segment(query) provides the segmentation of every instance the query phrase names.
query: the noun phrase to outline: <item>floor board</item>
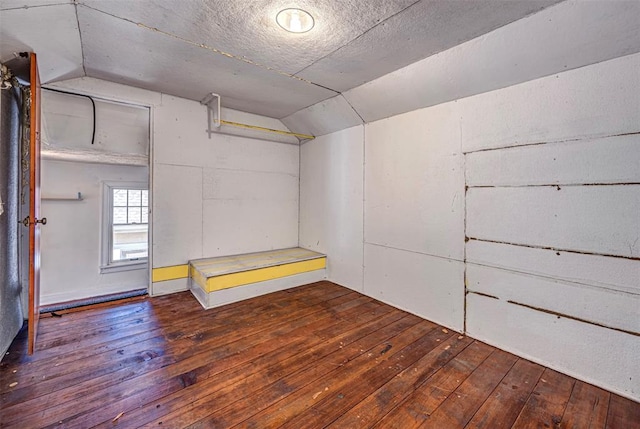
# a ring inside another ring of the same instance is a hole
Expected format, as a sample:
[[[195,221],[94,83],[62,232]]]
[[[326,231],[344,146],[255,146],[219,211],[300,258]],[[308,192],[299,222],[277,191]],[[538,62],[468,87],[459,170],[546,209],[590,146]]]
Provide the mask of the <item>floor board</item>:
[[[0,427],[5,428],[134,428],[138,427],[199,428],[450,428],[640,428],[640,404],[543,367],[329,282],[320,282],[205,311],[189,293],[103,304],[80,311],[67,311],[43,318],[34,356],[26,355],[26,336],[21,332],[0,364]]]

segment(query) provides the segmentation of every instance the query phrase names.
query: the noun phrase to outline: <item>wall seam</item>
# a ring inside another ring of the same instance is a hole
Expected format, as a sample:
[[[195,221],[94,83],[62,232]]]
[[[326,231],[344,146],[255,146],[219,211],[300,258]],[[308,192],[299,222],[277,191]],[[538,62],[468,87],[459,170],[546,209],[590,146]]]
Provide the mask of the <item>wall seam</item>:
[[[467,334],[467,298],[468,294],[467,261],[467,244],[468,240],[467,235],[467,193],[468,189],[467,180],[467,175],[466,160],[467,154],[463,152],[463,119],[461,115],[459,120],[460,150],[462,157],[462,170],[464,179],[463,216],[463,233],[464,237],[463,248],[463,285],[464,289],[463,294],[463,333]]]
[[[200,166],[201,178],[201,249],[200,256],[201,258],[205,257],[204,254],[204,238],[203,240],[205,229],[205,206],[204,189],[205,185],[204,181],[205,181],[204,175],[205,168]],[[215,168],[212,169],[215,170]]]
[[[366,200],[366,123],[361,124],[363,128],[362,147],[362,207],[362,264],[361,291],[365,294],[365,245],[366,241],[365,236]]]
[[[87,76],[86,68],[85,64],[86,60],[85,61],[84,45],[80,23],[78,13],[78,5],[76,1],[72,4],[74,5],[74,9],[77,27],[78,27],[78,34],[80,45],[82,60],[82,66],[83,76]]]
[[[551,246],[546,246],[531,244],[516,243],[514,242],[486,239],[475,237],[466,237],[466,241],[475,241],[482,242],[505,245],[521,247],[535,249],[569,253],[582,255],[603,257],[620,259],[636,261],[640,261],[640,257],[633,256],[619,255],[607,253],[584,251],[562,248]]]
[[[530,147],[551,144],[573,143],[585,141],[589,141],[630,136],[639,135],[640,131],[635,131],[631,132],[610,134],[603,134],[601,133],[569,138],[552,140],[540,141],[518,144],[513,144],[497,147],[493,147],[481,148],[464,152],[465,155],[483,152],[506,150]]]
[[[301,225],[302,207],[301,203],[302,203],[301,197],[302,193],[301,171],[302,155],[302,142],[298,146],[298,218],[297,239],[298,247],[302,247],[301,238]]]
[[[448,257],[395,247],[371,242],[367,242],[366,244],[387,249],[419,255],[454,262],[464,263],[467,267],[471,266],[478,267],[495,269],[509,273],[535,277],[570,285],[591,288],[595,288],[599,290],[607,290],[616,293],[622,293],[634,296],[640,295],[640,293],[636,292],[623,286],[616,287],[616,285],[596,284],[586,283],[582,281],[575,279],[558,277],[553,275],[546,275],[542,273],[510,268],[490,263],[485,263],[478,261]],[[473,292],[469,288],[468,293]]]
[[[464,258],[457,258],[429,253],[397,247],[378,243],[371,241],[373,242],[366,242],[366,244],[387,249],[405,252],[415,254],[437,258],[451,261],[460,262],[464,262]]]
[[[147,265],[148,275],[147,293],[150,297],[154,295],[153,278],[153,258],[154,216],[155,212],[154,208],[155,200],[153,195],[154,185],[154,158],[155,150],[154,141],[155,133],[154,122],[156,106],[148,106],[149,114],[149,124],[148,159],[148,207],[148,261]]]

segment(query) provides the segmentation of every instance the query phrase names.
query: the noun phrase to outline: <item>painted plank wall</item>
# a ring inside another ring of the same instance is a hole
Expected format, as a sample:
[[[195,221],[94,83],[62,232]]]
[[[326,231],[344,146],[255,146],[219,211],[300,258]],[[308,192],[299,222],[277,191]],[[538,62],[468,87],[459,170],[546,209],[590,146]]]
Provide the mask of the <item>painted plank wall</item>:
[[[470,188],[467,193],[468,216],[467,221],[467,236],[475,239],[488,240],[540,247],[552,247],[556,249],[628,257],[640,257],[640,246],[637,238],[640,232],[637,216],[640,211],[640,185],[567,186],[559,185],[555,187],[532,185],[512,188],[504,187]]]
[[[345,159],[333,146],[357,145],[358,135],[346,140],[339,133],[327,134],[302,150],[303,178],[310,168],[309,180],[301,180],[301,202],[316,207],[336,207],[339,200],[358,216],[363,203],[364,293],[497,346],[636,400],[640,399],[640,261],[640,100],[640,55],[635,54],[510,87],[365,124],[364,163],[349,162],[349,173],[342,172]],[[338,227],[325,220],[312,236],[319,242],[339,239]],[[364,199],[346,198],[348,185],[364,173]],[[311,178],[337,176],[344,183],[321,193]],[[301,207],[301,231],[312,230],[317,218]],[[356,273],[360,268],[357,256],[343,265]],[[318,153],[332,154],[329,162]],[[359,242],[347,247],[357,252]],[[330,263],[333,249],[327,248]]]
[[[461,112],[462,146],[466,156],[467,185],[466,214],[466,234],[470,239],[466,246],[468,295],[466,327],[469,334],[572,375],[636,399],[640,398],[640,274],[640,75],[640,55],[632,55],[463,100],[460,104]]]

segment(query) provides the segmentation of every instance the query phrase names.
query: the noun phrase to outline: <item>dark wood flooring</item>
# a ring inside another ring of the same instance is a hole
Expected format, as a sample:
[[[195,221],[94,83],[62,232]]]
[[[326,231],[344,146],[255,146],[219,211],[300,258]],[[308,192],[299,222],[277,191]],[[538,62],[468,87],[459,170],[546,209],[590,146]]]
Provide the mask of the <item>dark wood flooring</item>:
[[[24,333],[16,339],[0,365],[0,427],[131,428],[135,427],[198,428],[427,428],[640,428],[639,404],[469,338],[329,282],[321,282],[205,311],[189,293],[134,300],[41,319],[36,355],[27,356]]]

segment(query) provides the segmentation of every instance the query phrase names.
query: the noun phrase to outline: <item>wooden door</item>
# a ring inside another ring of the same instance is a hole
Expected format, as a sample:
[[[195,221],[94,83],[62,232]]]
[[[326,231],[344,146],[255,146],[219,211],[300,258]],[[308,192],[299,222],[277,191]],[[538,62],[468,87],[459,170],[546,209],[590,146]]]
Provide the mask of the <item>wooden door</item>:
[[[40,281],[40,226],[46,223],[46,219],[40,219],[40,170],[40,93],[41,89],[36,54],[30,53],[30,87],[31,91],[30,122],[30,163],[29,186],[29,284],[28,333],[28,354],[34,354],[39,317]]]

